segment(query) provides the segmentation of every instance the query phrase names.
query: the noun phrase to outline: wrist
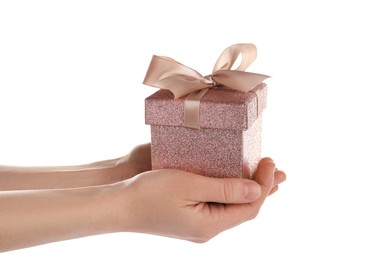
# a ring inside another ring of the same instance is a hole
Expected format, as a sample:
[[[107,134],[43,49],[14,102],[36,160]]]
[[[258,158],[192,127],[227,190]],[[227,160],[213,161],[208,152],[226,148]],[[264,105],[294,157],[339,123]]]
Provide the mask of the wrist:
[[[12,191],[2,197],[0,201],[5,207],[10,206],[4,214],[0,214],[0,228],[2,234],[6,234],[7,240],[1,240],[0,247],[0,252],[5,251],[58,241],[71,239],[113,232],[118,231],[116,223],[115,204],[117,189],[115,185],[103,185],[99,186],[94,186],[70,189],[27,190],[21,191]]]
[[[85,196],[88,198],[85,202],[85,206],[79,207],[86,211],[82,215],[86,217],[86,221],[85,224],[87,227],[84,234],[91,235],[95,235],[109,233],[119,232],[123,231],[122,226],[123,222],[121,216],[122,206],[119,201],[124,187],[121,182],[116,182],[118,183],[87,187],[82,189],[89,190],[89,196]]]
[[[101,204],[102,212],[110,213],[103,217],[107,219],[105,225],[109,228],[108,232],[118,232],[131,231],[130,227],[134,221],[131,214],[132,210],[130,208],[131,201],[133,196],[131,196],[130,180],[122,181],[107,185],[107,195],[105,199],[101,200]]]
[[[91,174],[98,183],[93,185],[101,185],[115,183],[121,181],[127,170],[128,166],[123,162],[122,158],[118,158],[110,160],[100,161],[89,164],[83,166],[83,171],[92,173]]]

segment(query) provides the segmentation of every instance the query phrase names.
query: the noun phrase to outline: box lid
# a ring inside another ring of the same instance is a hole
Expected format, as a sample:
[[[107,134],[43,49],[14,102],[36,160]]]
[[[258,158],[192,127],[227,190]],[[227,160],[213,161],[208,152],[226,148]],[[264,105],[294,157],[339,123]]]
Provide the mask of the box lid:
[[[247,130],[257,118],[266,105],[266,84],[262,83],[250,92],[246,93],[228,89],[209,89],[206,94],[202,97],[200,105],[200,128],[228,129],[237,130]],[[184,103],[185,97],[181,98],[175,100],[173,94],[168,90],[160,90],[145,99],[145,120],[146,124],[153,125],[178,126],[184,126]],[[254,93],[255,90],[258,94]]]

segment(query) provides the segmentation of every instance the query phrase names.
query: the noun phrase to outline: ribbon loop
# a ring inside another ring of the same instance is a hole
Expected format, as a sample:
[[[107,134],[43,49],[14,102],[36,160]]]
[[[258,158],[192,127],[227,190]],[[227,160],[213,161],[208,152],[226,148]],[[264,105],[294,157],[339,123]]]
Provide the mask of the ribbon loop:
[[[213,69],[213,73],[219,70],[230,70],[234,64],[240,54],[242,55],[241,64],[234,70],[239,71],[245,71],[253,62],[256,58],[257,54],[257,50],[255,45],[251,44],[235,44],[225,49],[220,56],[217,61]]]
[[[162,89],[167,89],[171,91],[174,95],[176,99],[201,89],[208,88],[213,85],[213,82],[204,78],[201,74],[194,70],[172,59],[167,57],[153,55],[150,65],[144,80],[143,84]]]
[[[253,62],[256,58],[257,52],[255,45],[251,44],[235,44],[225,49],[218,59],[214,67],[212,74],[204,77],[198,72],[168,57],[153,55],[151,62],[143,83],[150,86],[162,89],[169,89],[174,95],[175,99],[188,95],[185,102],[184,113],[184,126],[199,129],[199,113],[200,101],[209,88],[218,86],[222,86],[243,92],[249,92],[270,76],[254,73],[244,72]],[[236,69],[232,70],[231,69],[240,54],[242,56],[240,65]]]

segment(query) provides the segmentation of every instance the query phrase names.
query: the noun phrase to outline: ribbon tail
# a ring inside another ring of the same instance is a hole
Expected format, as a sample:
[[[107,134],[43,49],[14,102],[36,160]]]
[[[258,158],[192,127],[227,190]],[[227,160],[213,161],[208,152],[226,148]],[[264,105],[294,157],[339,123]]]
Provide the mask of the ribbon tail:
[[[243,92],[248,92],[257,86],[261,83],[266,79],[270,77],[269,76],[261,74],[247,72],[230,70],[221,70],[215,72],[212,76],[212,78],[217,84],[225,86],[229,88]]]
[[[202,89],[187,96],[184,103],[184,126],[190,128],[196,129],[200,129],[200,101],[204,95],[205,95],[208,90],[209,89]]]

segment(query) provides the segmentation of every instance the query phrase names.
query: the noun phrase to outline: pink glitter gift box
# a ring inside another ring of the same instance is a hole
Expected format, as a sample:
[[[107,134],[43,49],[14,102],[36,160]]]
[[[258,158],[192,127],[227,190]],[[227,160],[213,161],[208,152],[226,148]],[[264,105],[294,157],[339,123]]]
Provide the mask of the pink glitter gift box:
[[[145,77],[144,84],[162,89],[145,99],[145,114],[146,124],[151,125],[151,146],[152,168],[157,169],[167,168],[183,170],[207,176],[218,177],[251,178],[255,171],[260,158],[261,136],[261,115],[266,103],[266,85],[261,82],[269,76],[244,71],[255,60],[257,53],[256,47],[252,44],[235,44],[224,50],[216,62],[212,74],[204,77],[196,71],[170,58],[162,56],[153,56],[147,73]],[[240,65],[234,70],[230,70],[241,53],[242,57]]]
[[[184,117],[183,113],[184,105],[184,98],[176,99],[169,90],[159,90],[145,100],[145,114],[146,124],[151,125],[151,137],[152,169],[169,168],[183,170],[207,176],[218,177],[225,177],[250,178],[255,171],[261,154],[261,112],[266,104],[266,85],[262,83],[252,91],[258,91],[258,96],[253,92],[245,93],[233,90],[223,89],[211,89],[202,97],[199,114],[200,129],[187,128],[183,125]]]

